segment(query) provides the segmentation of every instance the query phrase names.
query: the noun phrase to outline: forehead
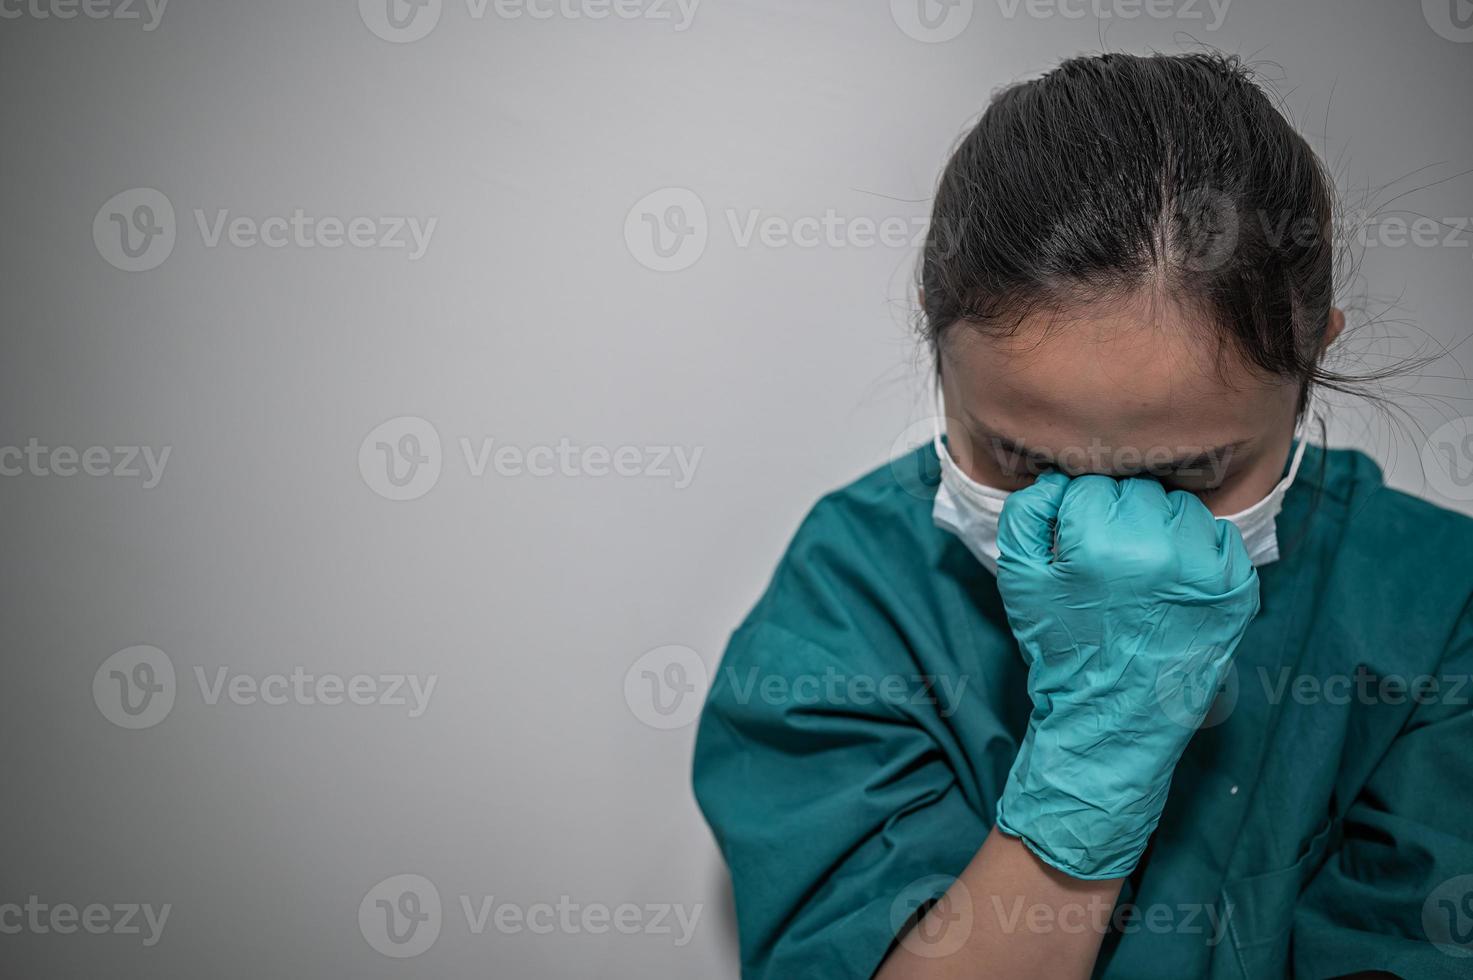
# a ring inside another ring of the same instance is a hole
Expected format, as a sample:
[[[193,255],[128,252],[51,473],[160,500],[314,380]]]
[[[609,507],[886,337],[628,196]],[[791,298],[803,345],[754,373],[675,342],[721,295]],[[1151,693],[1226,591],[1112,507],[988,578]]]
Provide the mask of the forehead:
[[[1169,303],[1153,309],[1140,302],[1025,319],[1016,330],[1003,336],[956,323],[948,330],[942,352],[942,369],[948,392],[963,412],[1005,436],[1026,438],[1036,443],[1053,438],[1109,437],[1123,444],[1142,440],[1180,444],[1221,444],[1251,437],[1275,421],[1292,398],[1293,385],[1252,370],[1232,349],[1221,349],[1213,330],[1192,319],[1193,314]]]

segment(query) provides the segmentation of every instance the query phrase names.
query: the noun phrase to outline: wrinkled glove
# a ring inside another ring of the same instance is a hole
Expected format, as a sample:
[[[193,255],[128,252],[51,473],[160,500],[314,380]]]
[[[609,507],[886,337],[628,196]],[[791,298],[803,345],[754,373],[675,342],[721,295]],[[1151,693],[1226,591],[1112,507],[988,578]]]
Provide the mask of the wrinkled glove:
[[[1213,699],[1183,695],[1183,691],[1217,691],[1237,646],[1259,608],[1259,580],[1235,525],[1215,518],[1194,494],[1166,490],[1155,480],[1088,475],[1074,479],[1052,471],[1009,497],[1000,517],[997,582],[1012,631],[1029,666],[1028,687],[1034,709],[996,812],[997,828],[1020,839],[1046,863],[1078,879],[1122,878],[1135,868],[1160,818],[1175,766]]]

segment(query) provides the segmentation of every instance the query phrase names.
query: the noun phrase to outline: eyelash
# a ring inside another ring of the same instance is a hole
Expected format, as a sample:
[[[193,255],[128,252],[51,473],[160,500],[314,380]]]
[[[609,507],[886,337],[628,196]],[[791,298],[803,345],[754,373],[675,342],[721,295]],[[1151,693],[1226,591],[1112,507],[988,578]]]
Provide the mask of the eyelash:
[[[1010,477],[1019,477],[1025,474],[1035,475],[1056,465],[1052,457],[1041,455],[1016,447],[999,445],[993,440],[991,448],[1000,469]],[[1185,479],[1189,481],[1211,477],[1212,463],[1206,459],[1191,461],[1162,472],[1148,474],[1159,480],[1170,481]],[[1224,478],[1210,487],[1194,488],[1191,492],[1216,491],[1228,482],[1228,474],[1223,474]]]
[[[1029,455],[1009,453],[1007,457],[999,460],[1000,466],[1011,475],[1018,475],[1013,463],[1021,455],[1023,468],[1040,471],[1052,467],[1054,462],[1049,458]],[[1159,479],[1169,480],[1185,478],[1192,479],[1208,476],[1209,463],[1203,462],[1194,462],[1157,474],[1150,474]],[[1220,489],[1220,485],[1205,489]]]
[[[1021,462],[1025,467],[1038,468],[1045,468],[1053,465],[1049,458],[1002,448],[996,457],[1000,466],[1006,470],[1011,470],[1015,464]]]

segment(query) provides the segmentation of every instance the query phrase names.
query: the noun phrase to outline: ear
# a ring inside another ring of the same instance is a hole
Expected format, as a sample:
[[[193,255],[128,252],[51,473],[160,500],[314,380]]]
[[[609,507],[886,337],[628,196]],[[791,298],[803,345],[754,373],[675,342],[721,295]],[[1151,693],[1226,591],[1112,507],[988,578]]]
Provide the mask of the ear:
[[[1329,347],[1341,334],[1345,325],[1345,317],[1343,311],[1337,307],[1332,307],[1329,313],[1327,325],[1325,330],[1320,353],[1323,354]]]

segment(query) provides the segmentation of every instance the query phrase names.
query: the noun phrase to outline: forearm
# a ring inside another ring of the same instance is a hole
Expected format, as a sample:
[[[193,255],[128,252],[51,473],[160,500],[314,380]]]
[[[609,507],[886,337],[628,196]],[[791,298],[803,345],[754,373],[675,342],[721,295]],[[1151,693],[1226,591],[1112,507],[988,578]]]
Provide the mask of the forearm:
[[[973,859],[939,902],[897,944],[876,975],[876,980],[949,980],[953,978],[1089,978],[1123,880],[1075,880],[1043,863],[1019,840],[993,829]]]

